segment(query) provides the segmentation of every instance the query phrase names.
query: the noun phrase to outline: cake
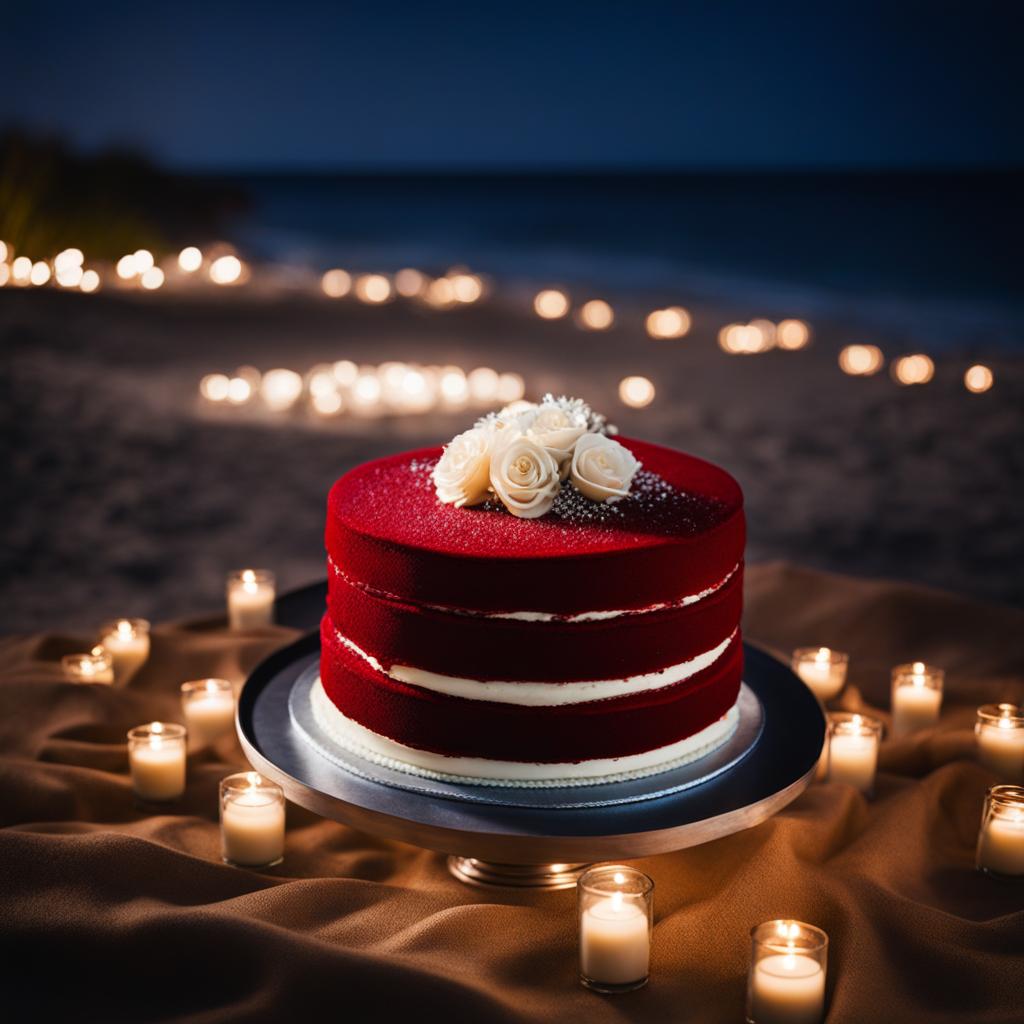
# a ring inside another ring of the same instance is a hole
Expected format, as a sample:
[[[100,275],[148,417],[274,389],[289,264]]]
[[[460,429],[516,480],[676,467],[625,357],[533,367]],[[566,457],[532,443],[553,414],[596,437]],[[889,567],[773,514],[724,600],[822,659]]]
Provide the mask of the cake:
[[[690,455],[642,441],[606,436],[604,422],[582,404],[548,397],[540,406],[525,406],[486,418],[446,447],[413,451],[365,463],[340,478],[330,491],[327,511],[328,600],[321,626],[320,679],[311,690],[315,719],[333,742],[375,762],[416,775],[477,785],[546,786],[585,785],[658,773],[703,756],[726,742],[736,726],[742,663],[740,629],[745,528],[740,487],[724,470]]]

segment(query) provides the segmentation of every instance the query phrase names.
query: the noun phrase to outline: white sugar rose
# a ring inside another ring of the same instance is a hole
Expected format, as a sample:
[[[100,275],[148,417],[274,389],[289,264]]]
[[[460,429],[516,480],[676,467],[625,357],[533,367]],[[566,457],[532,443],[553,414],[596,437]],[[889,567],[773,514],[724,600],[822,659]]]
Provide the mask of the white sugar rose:
[[[517,517],[531,519],[544,515],[550,508],[560,489],[559,465],[545,448],[529,437],[519,436],[500,446],[491,459],[490,472],[490,487],[508,510]]]
[[[544,402],[537,410],[528,428],[529,436],[546,448],[559,465],[561,480],[568,476],[573,450],[578,440],[586,431],[586,424],[579,423],[557,404]]]
[[[601,434],[587,433],[576,442],[571,462],[570,477],[575,487],[588,498],[594,501],[612,503],[628,496],[633,477],[640,467],[640,463],[630,451],[618,442]]]
[[[433,472],[433,479],[439,501],[458,507],[482,503],[488,498],[490,463],[490,441],[487,430],[473,428],[456,436],[446,447]]]

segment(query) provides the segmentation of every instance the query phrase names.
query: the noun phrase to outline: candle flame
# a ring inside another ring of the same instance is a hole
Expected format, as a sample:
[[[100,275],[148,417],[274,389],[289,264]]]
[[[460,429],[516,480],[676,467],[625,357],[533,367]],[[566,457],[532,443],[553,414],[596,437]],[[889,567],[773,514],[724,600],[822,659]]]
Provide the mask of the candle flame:
[[[923,674],[925,671],[925,664],[921,662],[914,662],[912,666],[912,670],[914,674]]]
[[[623,895],[619,890],[612,893],[612,905],[615,912],[622,909]]]
[[[820,664],[827,664],[831,656],[831,650],[826,647],[820,647],[815,656],[815,661]]]
[[[151,723],[150,730],[152,734],[158,735],[163,733],[164,729],[163,723],[157,721]]]
[[[625,880],[625,875],[621,872],[616,872],[613,877],[616,884],[620,885],[624,884]]]
[[[859,732],[861,729],[863,724],[863,720],[862,716],[858,714],[854,714],[851,719],[851,725]]]
[[[125,640],[132,639],[134,632],[134,628],[131,622],[127,620],[119,620],[116,627],[119,638]]]
[[[250,789],[254,789],[258,787],[261,780],[259,773],[252,771],[246,773],[247,781]]]

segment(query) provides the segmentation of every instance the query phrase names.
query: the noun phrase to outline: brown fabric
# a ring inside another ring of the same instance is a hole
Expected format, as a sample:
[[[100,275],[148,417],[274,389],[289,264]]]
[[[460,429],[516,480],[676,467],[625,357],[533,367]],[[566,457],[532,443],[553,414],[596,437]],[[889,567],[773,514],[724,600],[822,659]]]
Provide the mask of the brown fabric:
[[[784,653],[801,644],[827,644],[851,651],[850,707],[886,708],[890,665],[921,657],[948,671],[943,723],[936,732],[884,745],[877,797],[869,803],[844,785],[817,785],[767,824],[707,846],[637,862],[656,882],[652,978],[647,990],[616,998],[598,997],[577,986],[574,894],[488,893],[463,887],[447,875],[441,855],[375,839],[290,806],[285,864],[264,873],[232,869],[219,863],[215,783],[243,762],[233,737],[190,762],[187,796],[168,813],[152,817],[135,809],[128,782],[124,732],[142,720],[177,718],[177,686],[185,679],[214,674],[240,680],[261,657],[295,635],[281,628],[234,638],[215,620],[156,628],[151,660],[128,688],[78,687],[61,682],[58,655],[82,647],[81,638],[54,636],[6,640],[0,650],[0,965],[0,1013],[10,1020],[194,1021],[443,1019],[449,1021],[739,1021],[742,1017],[749,928],[766,919],[787,915],[816,923],[831,935],[828,1021],[1012,1022],[1024,1018],[1024,885],[997,882],[972,871],[982,798],[993,779],[971,760],[973,711],[980,702],[1024,698],[1024,613],[898,584],[863,582],[774,564],[748,571],[746,634]]]

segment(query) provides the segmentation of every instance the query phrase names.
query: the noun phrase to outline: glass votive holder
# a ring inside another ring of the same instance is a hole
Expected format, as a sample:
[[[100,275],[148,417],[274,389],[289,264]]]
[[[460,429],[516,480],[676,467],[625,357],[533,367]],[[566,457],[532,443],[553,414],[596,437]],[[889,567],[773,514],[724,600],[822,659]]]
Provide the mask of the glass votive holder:
[[[932,727],[938,722],[943,693],[944,671],[920,661],[896,666],[892,670],[892,727],[894,737],[906,736],[920,730]]]
[[[275,597],[275,577],[273,572],[265,569],[245,569],[228,573],[226,587],[229,625],[232,630],[245,630],[263,627],[272,623]]]
[[[226,864],[241,867],[268,867],[279,863],[283,860],[285,827],[285,801],[283,788],[253,771],[231,774],[220,782],[219,793],[222,848],[222,858]]]
[[[599,993],[612,994],[630,991],[643,987],[648,981],[652,927],[654,883],[650,877],[626,865],[602,865],[588,870],[580,877],[577,886],[580,974],[582,984]]]
[[[180,724],[155,721],[131,729],[128,733],[128,751],[133,789],[137,797],[144,801],[163,802],[174,800],[181,796],[185,790],[186,772],[186,728]]]
[[[823,703],[838,696],[846,682],[849,658],[847,653],[824,647],[805,647],[794,650],[791,663],[793,669],[799,677]]]
[[[975,730],[977,742],[978,761],[1006,783],[1024,784],[1024,709],[1009,703],[983,705],[978,709]]]
[[[792,920],[775,920],[756,926],[751,933],[752,946],[748,986],[746,1021],[750,1024],[819,1024],[824,1015],[827,962],[828,937],[824,931],[809,924]]]
[[[126,682],[147,660],[150,652],[150,622],[144,619],[117,619],[101,626],[99,642],[112,659],[114,681],[119,684]]]
[[[182,708],[188,733],[190,748],[199,749],[207,746],[234,730],[235,702],[233,685],[230,681],[218,678],[208,678],[184,682],[181,687]]]
[[[113,660],[104,648],[96,648],[92,652],[66,655],[61,660],[62,667],[65,677],[70,681],[78,683],[110,684],[114,683]]]
[[[873,792],[879,749],[883,729],[882,722],[872,717],[848,713],[834,713],[829,715],[828,730],[828,781],[847,783],[868,796]]]
[[[998,785],[990,788],[987,793],[977,847],[976,864],[978,869],[993,876],[1008,878],[1024,878],[1024,787],[1015,785]]]

